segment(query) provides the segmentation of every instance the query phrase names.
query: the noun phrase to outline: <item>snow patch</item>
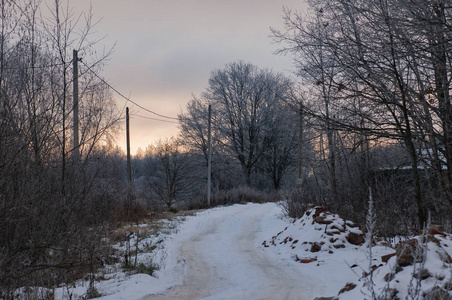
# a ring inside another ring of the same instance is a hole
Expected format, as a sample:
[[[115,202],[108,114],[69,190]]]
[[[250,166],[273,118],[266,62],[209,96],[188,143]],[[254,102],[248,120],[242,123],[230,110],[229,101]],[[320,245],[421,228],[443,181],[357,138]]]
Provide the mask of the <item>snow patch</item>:
[[[289,258],[306,272],[311,273],[328,283],[328,288],[316,294],[317,297],[334,297],[334,299],[419,299],[436,296],[434,299],[452,299],[452,235],[433,229],[427,234],[417,236],[409,240],[400,240],[397,249],[390,247],[387,243],[372,241],[372,252],[368,249],[369,243],[364,243],[364,232],[351,221],[345,220],[340,215],[329,213],[324,207],[316,206],[307,210],[303,217],[293,220],[269,240],[263,242],[262,247],[285,258]]]

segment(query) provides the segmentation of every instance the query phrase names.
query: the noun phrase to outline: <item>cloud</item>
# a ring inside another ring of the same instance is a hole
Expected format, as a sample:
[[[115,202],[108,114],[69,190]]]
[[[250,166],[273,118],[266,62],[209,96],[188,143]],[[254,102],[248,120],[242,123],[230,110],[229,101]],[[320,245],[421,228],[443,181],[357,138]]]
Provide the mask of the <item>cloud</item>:
[[[116,50],[105,69],[103,76],[114,86],[124,94],[129,95],[142,105],[166,114],[174,115],[180,112],[191,98],[192,93],[199,95],[207,86],[211,71],[222,67],[226,64],[235,61],[242,60],[280,72],[291,68],[290,58],[284,57],[277,57],[272,54],[278,47],[272,44],[269,37],[271,27],[282,27],[282,5],[299,9],[301,5],[299,0],[133,0],[77,0],[77,9],[87,9],[92,1],[95,16],[104,18],[99,24],[97,30],[103,37],[106,33],[109,37],[103,41],[108,45],[116,44]],[[175,134],[177,128],[166,123],[154,124],[148,128],[144,124],[149,124],[150,120],[135,121],[137,126],[135,140],[140,140],[141,144],[150,143],[149,139],[159,136],[169,130]],[[125,101],[118,97],[118,105],[123,106]]]

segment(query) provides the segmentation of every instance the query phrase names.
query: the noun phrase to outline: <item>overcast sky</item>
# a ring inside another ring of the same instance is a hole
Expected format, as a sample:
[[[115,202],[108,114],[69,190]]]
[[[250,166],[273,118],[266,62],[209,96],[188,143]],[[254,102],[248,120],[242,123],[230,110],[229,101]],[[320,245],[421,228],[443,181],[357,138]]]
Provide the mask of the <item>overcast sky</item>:
[[[303,11],[303,0],[114,0],[71,0],[77,11],[88,10],[91,2],[95,19],[102,19],[95,30],[99,36],[108,36],[101,43],[107,47],[116,43],[115,50],[102,75],[111,84],[122,93],[130,97],[134,101],[145,107],[164,115],[175,117],[184,110],[187,102],[192,98],[192,94],[199,95],[205,90],[211,71],[223,67],[228,63],[240,60],[252,63],[262,68],[269,68],[289,74],[293,69],[292,63],[289,57],[273,55],[279,45],[274,45],[270,37],[270,27],[283,29],[282,6]],[[138,147],[144,148],[158,139],[177,135],[177,125],[133,116],[131,120],[131,153],[135,153]],[[128,105],[134,114],[147,117],[156,117],[129,103]],[[118,139],[118,144],[125,150],[125,131]],[[119,107],[123,107],[126,101],[115,95]]]

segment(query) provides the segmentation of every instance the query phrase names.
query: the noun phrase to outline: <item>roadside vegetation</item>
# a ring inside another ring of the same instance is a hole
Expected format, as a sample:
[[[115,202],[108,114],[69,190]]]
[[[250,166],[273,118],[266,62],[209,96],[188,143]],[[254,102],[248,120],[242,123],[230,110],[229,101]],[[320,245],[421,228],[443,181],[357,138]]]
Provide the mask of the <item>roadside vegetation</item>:
[[[93,33],[96,22],[90,12],[75,12],[62,0],[57,0],[47,7],[37,0],[5,1],[1,4],[0,67],[0,244],[0,298],[10,300],[37,287],[53,288],[88,276],[91,280],[90,298],[97,296],[94,284],[98,271],[107,265],[120,263],[125,271],[152,274],[159,265],[150,258],[145,264],[137,258],[140,253],[151,253],[158,244],[145,244],[152,229],[141,230],[138,225],[145,221],[151,224],[163,214],[207,208],[207,171],[210,130],[212,145],[212,169],[211,206],[287,200],[284,205],[288,216],[300,218],[311,204],[322,205],[365,228],[371,193],[375,220],[373,234],[386,238],[417,234],[427,223],[440,225],[447,232],[452,232],[452,110],[450,92],[452,34],[451,25],[452,7],[448,1],[407,0],[389,1],[308,1],[310,8],[306,15],[286,8],[284,12],[285,28],[272,30],[273,40],[281,45],[280,53],[293,55],[298,77],[294,78],[242,61],[233,62],[212,71],[204,92],[193,96],[179,116],[180,136],[156,141],[132,157],[132,183],[128,184],[125,153],[114,142],[114,137],[121,130],[122,112],[116,105],[110,86],[99,76],[112,51],[97,52],[98,40]],[[73,71],[73,49],[83,58],[79,71],[79,121],[74,120]],[[120,254],[112,246],[112,241],[122,244]],[[51,299],[53,295],[43,293],[35,298]],[[209,131],[209,105],[211,114]]]

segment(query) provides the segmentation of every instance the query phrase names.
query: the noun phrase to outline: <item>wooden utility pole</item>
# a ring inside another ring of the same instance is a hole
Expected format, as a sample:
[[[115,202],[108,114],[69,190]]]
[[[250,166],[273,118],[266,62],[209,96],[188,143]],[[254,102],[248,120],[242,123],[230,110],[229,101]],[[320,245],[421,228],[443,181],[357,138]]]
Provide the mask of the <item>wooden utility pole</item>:
[[[303,116],[302,103],[300,100],[299,109],[299,127],[298,156],[298,170],[297,183],[300,187],[302,183],[302,148],[303,128]]]
[[[79,139],[79,112],[78,107],[79,101],[78,78],[78,51],[73,49],[73,107],[73,149],[73,156],[74,162],[79,162],[80,158]]]
[[[211,202],[211,161],[212,149],[211,130],[211,106],[209,103],[208,112],[208,160],[207,187],[207,204],[210,208]]]
[[[126,107],[126,131],[127,151],[127,175],[129,187],[129,189],[132,185],[131,167],[130,148],[130,141],[129,114],[129,109],[130,108]]]

